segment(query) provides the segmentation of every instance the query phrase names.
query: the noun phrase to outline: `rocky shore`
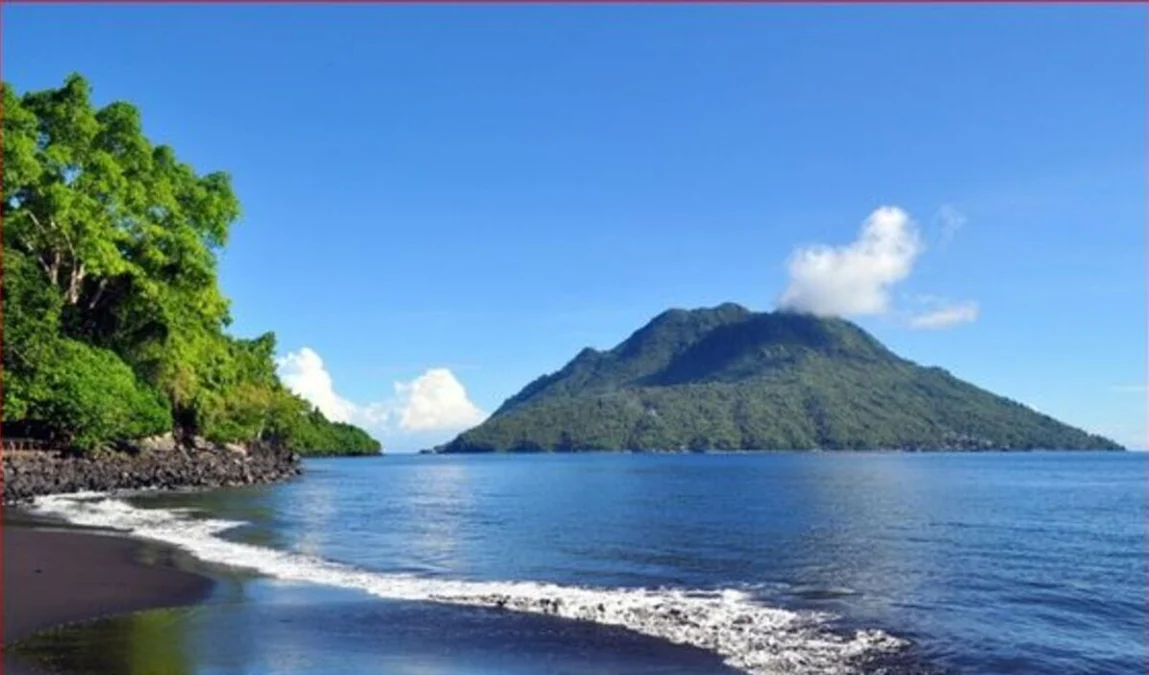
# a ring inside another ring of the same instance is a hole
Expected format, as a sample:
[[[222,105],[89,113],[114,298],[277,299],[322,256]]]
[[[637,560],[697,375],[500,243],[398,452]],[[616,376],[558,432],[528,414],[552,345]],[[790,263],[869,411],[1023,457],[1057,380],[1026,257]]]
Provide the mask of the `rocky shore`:
[[[198,439],[180,445],[169,436],[151,439],[118,449],[78,456],[67,452],[38,450],[6,450],[3,454],[3,502],[10,505],[25,502],[36,496],[71,492],[155,489],[206,488],[276,482],[298,475],[301,471],[300,457],[289,451],[266,445],[217,445]]]

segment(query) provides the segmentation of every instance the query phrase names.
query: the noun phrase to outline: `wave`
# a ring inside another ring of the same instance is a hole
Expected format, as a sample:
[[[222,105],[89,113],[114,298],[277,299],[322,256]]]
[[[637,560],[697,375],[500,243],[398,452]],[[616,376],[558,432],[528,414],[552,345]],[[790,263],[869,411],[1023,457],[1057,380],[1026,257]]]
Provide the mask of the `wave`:
[[[379,598],[475,606],[548,615],[621,627],[652,637],[709,650],[720,655],[728,665],[754,675],[819,673],[845,675],[862,672],[864,665],[902,651],[909,643],[879,630],[861,630],[847,635],[830,629],[831,615],[771,608],[755,601],[748,593],[738,590],[700,591],[676,589],[597,588],[522,581],[499,582],[454,580],[370,571],[312,556],[230,541],[218,535],[246,523],[197,517],[185,509],[142,509],[98,493],[44,496],[34,502],[33,511],[81,525],[112,529],[174,545],[207,562],[246,569],[286,581],[313,583],[364,591]]]

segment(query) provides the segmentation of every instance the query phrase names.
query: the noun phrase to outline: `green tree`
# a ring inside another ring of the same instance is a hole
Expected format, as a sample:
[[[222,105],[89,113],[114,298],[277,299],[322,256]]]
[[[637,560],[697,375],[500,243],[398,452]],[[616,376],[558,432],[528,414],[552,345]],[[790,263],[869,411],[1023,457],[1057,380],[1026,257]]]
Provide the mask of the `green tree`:
[[[245,341],[225,334],[230,312],[217,280],[217,256],[241,210],[228,176],[221,172],[199,174],[168,146],[152,144],[144,135],[139,110],[124,101],[94,107],[86,80],[74,74],[59,88],[19,95],[3,83],[3,246],[5,423],[22,423],[83,448],[172,427],[183,436],[202,435],[217,441],[273,440],[299,447],[293,436],[324,428],[324,450],[361,449],[361,437],[334,434],[330,421],[315,422],[308,406],[284,388],[275,375],[273,334]]]

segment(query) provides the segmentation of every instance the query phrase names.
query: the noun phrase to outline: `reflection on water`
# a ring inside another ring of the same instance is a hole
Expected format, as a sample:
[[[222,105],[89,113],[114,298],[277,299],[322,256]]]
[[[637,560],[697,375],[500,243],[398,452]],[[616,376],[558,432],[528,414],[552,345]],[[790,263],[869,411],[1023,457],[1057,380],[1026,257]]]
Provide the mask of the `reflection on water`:
[[[113,620],[103,620],[88,624],[47,630],[9,648],[11,654],[55,672],[62,672],[71,675],[106,675],[112,673],[127,675],[190,675],[194,672],[186,642],[187,634],[182,629],[183,611],[162,609],[126,615]]]
[[[336,510],[332,494],[334,486],[327,482],[309,482],[302,485],[300,497],[306,506],[301,511],[301,524],[296,549],[302,553],[314,556],[321,556],[326,539],[332,532]]]
[[[430,475],[417,486],[409,501],[410,507],[416,511],[436,514],[436,518],[421,518],[411,520],[412,531],[408,540],[414,554],[440,567],[450,569],[466,566],[464,533],[465,523],[473,518],[474,501],[469,481],[470,477],[464,466],[448,465]]]
[[[914,596],[915,572],[936,569],[934,560],[917,558],[923,553],[906,544],[905,532],[914,530],[923,514],[933,511],[943,494],[923,472],[928,469],[912,455],[898,454],[884,456],[875,461],[871,455],[818,455],[795,463],[795,469],[784,476],[785,486],[774,484],[771,489],[784,495],[790,510],[804,514],[792,522],[802,530],[793,533],[792,542],[799,548],[801,564],[784,571],[781,592],[801,605],[808,604],[839,613],[857,613],[863,610],[873,619],[885,620],[888,599]],[[764,511],[763,518],[777,518],[777,508]],[[902,574],[886,574],[890,569],[902,569]]]
[[[248,603],[216,603],[186,608],[153,610],[45,631],[15,646],[18,656],[62,675],[423,675],[537,675],[544,672],[568,675],[602,675],[610,672],[631,675],[735,675],[714,653],[668,644],[619,629],[550,618],[422,603],[380,601],[357,593],[311,586],[252,581]]]

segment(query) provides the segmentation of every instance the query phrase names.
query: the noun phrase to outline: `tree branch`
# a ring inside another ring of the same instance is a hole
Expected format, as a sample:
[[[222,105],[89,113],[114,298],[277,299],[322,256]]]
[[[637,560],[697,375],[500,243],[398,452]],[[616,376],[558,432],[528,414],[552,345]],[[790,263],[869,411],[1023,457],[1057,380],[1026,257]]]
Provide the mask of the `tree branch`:
[[[59,285],[59,272],[62,261],[62,257],[60,251],[52,249],[50,232],[30,208],[26,212],[32,221],[40,231],[46,240],[46,250],[41,255],[40,262],[42,267],[49,277],[53,285]],[[48,218],[53,229],[60,230],[54,219]],[[65,241],[75,254],[70,241],[65,237]],[[49,263],[48,255],[52,255]]]
[[[27,212],[32,221],[43,234],[47,239],[48,235],[47,230],[36,216],[34,212],[30,209],[28,209]]]
[[[93,296],[88,303],[87,308],[90,310],[95,308],[95,307],[102,298],[104,292],[105,292],[108,282],[108,278],[106,277],[101,279]]]
[[[67,245],[72,257],[73,262],[77,260],[76,252],[71,238],[63,229],[59,227],[53,217],[49,217],[49,221],[53,228],[59,232]]]

